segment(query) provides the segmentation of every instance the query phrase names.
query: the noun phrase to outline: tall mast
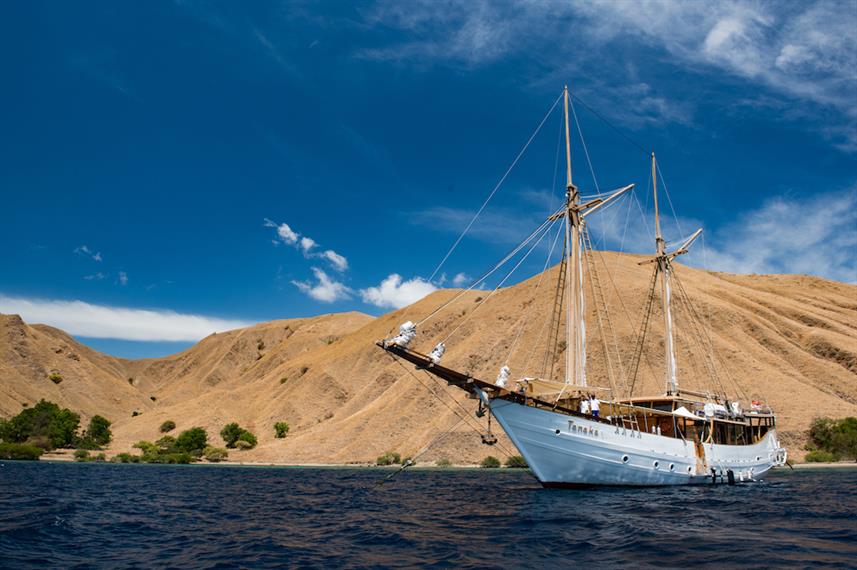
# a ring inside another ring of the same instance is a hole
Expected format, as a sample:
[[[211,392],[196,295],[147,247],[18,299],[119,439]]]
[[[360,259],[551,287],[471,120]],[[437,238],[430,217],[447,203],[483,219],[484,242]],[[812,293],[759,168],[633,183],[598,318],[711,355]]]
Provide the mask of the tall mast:
[[[651,158],[652,177],[654,198],[656,241],[656,259],[658,270],[661,276],[661,293],[665,326],[666,389],[668,394],[676,394],[678,390],[678,384],[676,374],[676,362],[674,350],[674,342],[672,326],[671,307],[670,273],[671,269],[670,257],[666,252],[666,245],[661,233],[658,203],[657,180],[657,170],[655,154],[653,151]]]
[[[565,383],[586,386],[585,367],[585,340],[584,325],[582,273],[580,242],[580,227],[582,220],[580,213],[580,198],[578,189],[572,182],[572,169],[570,151],[569,116],[569,93],[566,85],[563,92],[564,100],[564,111],[567,167],[566,206],[566,249],[568,258],[566,264],[567,303],[566,310],[566,360]]]

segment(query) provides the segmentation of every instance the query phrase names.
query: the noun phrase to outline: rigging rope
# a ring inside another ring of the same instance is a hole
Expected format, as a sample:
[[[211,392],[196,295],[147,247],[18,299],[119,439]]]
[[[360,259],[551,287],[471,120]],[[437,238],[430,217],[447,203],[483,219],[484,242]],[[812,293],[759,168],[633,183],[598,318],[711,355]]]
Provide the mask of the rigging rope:
[[[647,304],[638,335],[638,343],[635,350],[634,363],[634,372],[631,378],[631,382],[628,397],[632,397],[637,378],[641,358],[643,351],[643,347],[654,300],[654,293],[657,283],[658,268],[656,265],[653,275],[649,292]]]
[[[495,294],[528,257],[541,241],[550,231],[550,224],[547,225],[539,238],[513,267],[491,292],[486,297],[476,304],[474,308],[458,325],[449,335],[441,341],[444,344],[468,321],[477,310]],[[551,220],[552,224],[556,220]]]
[[[613,130],[642,152],[648,157],[650,155],[650,151],[648,151],[640,144],[634,140],[593,108],[584,102],[580,97],[573,93],[569,92],[572,98],[576,100]]]
[[[489,277],[529,243],[543,228],[554,221],[548,218],[523,241],[519,244],[489,271],[482,275],[479,279],[475,281],[466,289],[460,292],[447,302],[442,304],[417,323],[418,326],[422,324],[431,318],[440,311],[456,301],[462,296],[476,287]]]
[[[592,178],[597,192],[600,192],[599,185],[595,174],[582,131],[575,109],[572,97],[571,103],[571,107],[574,119],[584,151],[585,156],[587,160]]]
[[[522,318],[520,327],[516,336],[511,345],[505,361],[506,365],[510,361],[519,340],[529,320],[529,316],[533,308],[536,304],[536,300],[550,261],[552,255],[559,238],[562,233],[562,224],[558,228],[556,236],[553,241],[547,255],[544,266],[540,274],[533,297],[533,300],[526,310]]]
[[[491,192],[462,232],[458,237],[431,275],[428,281],[432,281],[449,257],[453,252],[470,229],[476,220],[499,189],[528,148],[558,104],[563,95],[560,95],[554,102],[536,129]]]
[[[585,256],[586,262],[586,267],[590,275],[589,284],[592,297],[592,303],[597,319],[599,334],[601,338],[607,363],[608,371],[608,379],[610,383],[613,397],[618,395],[617,387],[614,374],[612,361],[602,321],[601,313],[598,309],[599,298],[596,289],[601,289],[594,271],[594,264],[591,241],[587,225],[583,224],[581,228],[583,239],[584,251],[582,252]],[[608,307],[602,294],[601,302],[606,313]]]
[[[684,234],[680,223],[677,216],[676,211],[673,205],[667,184],[661,170],[660,166],[657,162],[656,165],[657,171],[661,179],[662,184],[664,188],[665,193],[668,199],[669,204],[672,211],[673,217],[676,223],[676,226],[680,234]]]
[[[431,394],[436,398],[456,416],[460,419],[481,437],[482,433],[478,421],[476,427],[471,424],[470,413],[461,404],[457,399],[445,392],[461,410],[465,414],[463,416],[438,395],[430,386],[425,384],[421,379],[391,354],[387,353],[391,358]],[[511,457],[512,455],[503,445],[498,442],[495,444],[506,455]],[[431,383],[434,381],[434,377],[424,371]]]

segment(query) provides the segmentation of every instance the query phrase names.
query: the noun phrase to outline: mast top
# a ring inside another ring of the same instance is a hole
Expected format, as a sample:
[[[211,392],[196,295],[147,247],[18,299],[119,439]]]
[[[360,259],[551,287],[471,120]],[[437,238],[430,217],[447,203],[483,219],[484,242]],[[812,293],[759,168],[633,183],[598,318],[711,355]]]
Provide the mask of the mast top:
[[[568,206],[579,203],[579,196],[577,190],[572,181],[572,168],[570,152],[569,112],[569,91],[566,83],[563,90],[564,106],[565,136],[566,148],[567,175],[566,194]]]
[[[656,235],[656,242],[658,246],[657,254],[660,256],[664,255],[664,241],[662,237],[660,224],[658,199],[657,184],[657,174],[656,157],[654,151],[651,154],[651,165],[653,189],[654,201],[655,225]]]

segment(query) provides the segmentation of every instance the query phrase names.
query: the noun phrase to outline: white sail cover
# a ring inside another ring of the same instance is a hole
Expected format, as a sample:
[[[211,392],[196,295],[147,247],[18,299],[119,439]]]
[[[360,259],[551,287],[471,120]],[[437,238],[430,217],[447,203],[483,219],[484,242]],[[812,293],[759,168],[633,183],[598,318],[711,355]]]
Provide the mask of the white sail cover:
[[[681,406],[674,411],[673,410],[673,415],[686,418],[695,420],[699,420],[700,418],[691,412],[684,406]]]
[[[496,380],[495,385],[502,388],[505,388],[509,379],[511,372],[510,368],[505,364],[500,370]]]
[[[403,347],[407,347],[412,342],[416,335],[416,326],[412,321],[407,321],[400,326],[399,334],[393,338],[391,342]]]
[[[706,417],[712,417],[718,412],[724,414],[728,413],[726,407],[722,405],[709,402],[704,405],[704,412]]]

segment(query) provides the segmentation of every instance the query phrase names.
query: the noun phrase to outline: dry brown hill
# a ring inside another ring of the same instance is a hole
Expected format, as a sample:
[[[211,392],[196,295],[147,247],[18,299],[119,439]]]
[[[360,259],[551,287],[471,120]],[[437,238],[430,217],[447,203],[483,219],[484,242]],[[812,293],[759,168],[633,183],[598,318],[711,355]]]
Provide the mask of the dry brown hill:
[[[219,443],[218,431],[227,422],[236,421],[259,436],[257,449],[231,454],[234,460],[306,463],[369,462],[386,449],[412,456],[457,422],[463,406],[475,426],[474,401],[443,383],[397,363],[373,344],[407,320],[419,320],[456,294],[456,290],[442,290],[404,309],[377,318],[351,313],[266,323],[209,337],[185,352],[165,358],[130,361],[109,357],[86,348],[58,330],[39,325],[29,326],[13,315],[0,318],[0,413],[6,416],[43,397],[89,414],[100,413],[115,421],[113,451],[126,451],[135,440],[159,438],[158,427],[164,420],[175,420],[179,430],[200,425]],[[781,435],[794,454],[801,455],[803,434],[814,417],[857,415],[857,287],[806,276],[746,276],[707,272],[680,266],[677,273],[703,322],[702,337],[709,335],[720,364],[714,370],[727,391],[767,400],[778,412]],[[539,276],[500,291],[478,306],[490,293],[472,290],[420,328],[415,348],[427,351],[461,325],[448,342],[444,363],[492,380],[507,358],[514,374],[538,372],[543,360],[543,328],[552,303],[554,267],[539,285]],[[590,384],[609,385],[601,330],[609,341],[614,381],[622,385],[619,368],[630,368],[636,334],[650,286],[651,266],[638,266],[638,256],[606,253],[596,256],[603,295],[612,316],[600,326],[591,306],[588,324]],[[685,388],[712,388],[704,357],[708,345],[692,333],[687,308],[677,306],[679,380]],[[473,430],[462,423],[422,458],[427,461],[447,457],[456,462],[471,462],[489,454],[503,456],[502,449],[482,446]],[[657,310],[651,321],[635,393],[662,393],[662,321]],[[286,440],[273,438],[273,423],[287,420],[293,428]],[[57,385],[47,378],[56,369],[64,379]],[[502,436],[499,445],[512,451],[510,443]],[[521,326],[520,340],[510,350]]]

